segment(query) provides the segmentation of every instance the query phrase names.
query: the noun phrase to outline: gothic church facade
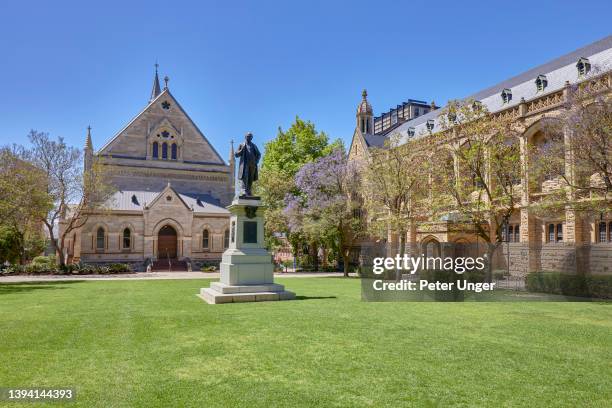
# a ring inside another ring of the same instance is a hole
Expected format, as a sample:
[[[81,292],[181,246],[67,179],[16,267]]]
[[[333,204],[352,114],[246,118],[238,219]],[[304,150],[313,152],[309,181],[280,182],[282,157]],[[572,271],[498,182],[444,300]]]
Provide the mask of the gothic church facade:
[[[157,69],[150,98],[145,108],[121,130],[96,152],[88,129],[85,150],[85,169],[90,168],[94,162],[102,165],[115,192],[103,208],[88,217],[86,224],[68,238],[67,255],[70,262],[99,263],[129,263],[138,271],[150,265],[163,269],[178,265],[184,268],[218,262],[229,241],[229,212],[225,209],[234,195],[234,159],[231,151],[228,165],[188,115],[169,90],[167,76],[161,89]]]

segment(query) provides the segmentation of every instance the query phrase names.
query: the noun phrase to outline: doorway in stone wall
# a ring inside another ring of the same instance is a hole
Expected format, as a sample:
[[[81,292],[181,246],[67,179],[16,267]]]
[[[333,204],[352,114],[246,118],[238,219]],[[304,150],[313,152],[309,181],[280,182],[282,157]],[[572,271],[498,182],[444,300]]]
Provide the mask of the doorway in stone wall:
[[[157,243],[158,242],[157,254],[159,259],[166,259],[168,258],[173,259],[177,259],[177,233],[175,229],[169,225],[166,225],[159,230]]]

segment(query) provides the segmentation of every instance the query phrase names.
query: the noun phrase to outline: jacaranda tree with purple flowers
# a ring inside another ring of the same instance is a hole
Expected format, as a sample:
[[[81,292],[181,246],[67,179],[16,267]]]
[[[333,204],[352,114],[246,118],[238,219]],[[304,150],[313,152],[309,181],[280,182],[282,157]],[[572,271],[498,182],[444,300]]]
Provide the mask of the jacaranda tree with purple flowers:
[[[344,275],[348,277],[350,250],[361,229],[359,217],[355,217],[355,211],[358,207],[358,189],[359,185],[358,174],[355,167],[355,163],[349,161],[343,148],[336,148],[328,155],[306,164],[296,174],[295,181],[298,192],[289,194],[285,197],[285,208],[284,213],[289,221],[289,226],[292,232],[300,232],[312,240],[324,243],[336,249],[342,258],[344,266]]]

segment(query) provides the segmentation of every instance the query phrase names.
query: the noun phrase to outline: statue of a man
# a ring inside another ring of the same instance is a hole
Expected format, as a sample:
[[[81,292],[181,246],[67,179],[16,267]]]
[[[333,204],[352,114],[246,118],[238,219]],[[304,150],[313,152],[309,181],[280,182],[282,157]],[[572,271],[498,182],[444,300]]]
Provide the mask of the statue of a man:
[[[234,156],[240,159],[239,165],[238,178],[242,183],[242,196],[247,197],[252,197],[252,188],[253,182],[258,180],[258,163],[261,157],[261,155],[256,145],[252,142],[253,136],[249,131],[245,136],[245,142],[240,144]]]

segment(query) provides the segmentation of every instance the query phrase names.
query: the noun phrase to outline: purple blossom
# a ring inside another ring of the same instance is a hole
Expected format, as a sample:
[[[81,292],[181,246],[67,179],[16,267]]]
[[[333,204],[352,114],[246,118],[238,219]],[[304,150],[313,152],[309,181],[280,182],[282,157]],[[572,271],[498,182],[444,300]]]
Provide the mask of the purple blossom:
[[[284,213],[288,220],[290,229],[294,232],[300,229],[305,216],[315,219],[322,216],[334,218],[344,217],[349,209],[349,201],[347,196],[355,185],[356,176],[352,164],[348,161],[345,153],[340,149],[335,149],[329,155],[322,157],[311,163],[305,164],[298,172],[295,177],[295,181],[298,192],[297,194],[288,194],[285,198],[285,206]]]

